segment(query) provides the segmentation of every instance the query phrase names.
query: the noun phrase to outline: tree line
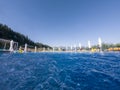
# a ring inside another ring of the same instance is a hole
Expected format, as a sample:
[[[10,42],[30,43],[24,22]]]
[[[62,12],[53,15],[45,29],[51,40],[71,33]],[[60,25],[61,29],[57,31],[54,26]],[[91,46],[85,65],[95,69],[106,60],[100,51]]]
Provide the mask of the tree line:
[[[33,46],[37,46],[39,48],[44,48],[42,47],[47,48],[49,48],[47,47],[52,48],[50,46],[42,44],[42,43],[32,41],[29,37],[28,39],[28,36],[26,36],[20,33],[16,32],[6,25],[2,24],[0,24],[0,38],[10,40],[12,40],[19,43],[19,46],[23,46],[26,42],[28,45],[35,47]],[[2,45],[2,43],[0,43],[0,48]]]
[[[106,43],[102,43],[102,50],[105,50],[111,48],[116,48],[114,47],[120,48],[120,43],[114,44],[110,43],[112,44]],[[91,47],[93,48],[98,48],[99,46],[98,45],[94,45],[94,46]]]

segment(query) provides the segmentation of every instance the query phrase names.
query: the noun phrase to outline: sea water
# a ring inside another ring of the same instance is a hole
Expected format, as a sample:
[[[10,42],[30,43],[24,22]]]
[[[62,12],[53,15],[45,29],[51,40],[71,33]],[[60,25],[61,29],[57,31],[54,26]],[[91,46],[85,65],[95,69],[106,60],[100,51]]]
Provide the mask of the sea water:
[[[70,53],[27,53],[19,54],[11,53],[7,54],[3,53],[5,54],[0,54],[0,90],[120,90],[120,53]]]

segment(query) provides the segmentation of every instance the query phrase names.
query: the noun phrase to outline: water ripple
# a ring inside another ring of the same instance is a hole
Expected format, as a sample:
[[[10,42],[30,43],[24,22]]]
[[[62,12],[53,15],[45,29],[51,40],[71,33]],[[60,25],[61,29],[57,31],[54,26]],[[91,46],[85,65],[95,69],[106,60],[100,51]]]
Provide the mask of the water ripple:
[[[0,89],[3,90],[107,90],[105,89],[112,90],[120,90],[120,53],[101,53],[103,54],[97,53],[38,53],[14,54],[10,53],[12,54],[0,54]]]

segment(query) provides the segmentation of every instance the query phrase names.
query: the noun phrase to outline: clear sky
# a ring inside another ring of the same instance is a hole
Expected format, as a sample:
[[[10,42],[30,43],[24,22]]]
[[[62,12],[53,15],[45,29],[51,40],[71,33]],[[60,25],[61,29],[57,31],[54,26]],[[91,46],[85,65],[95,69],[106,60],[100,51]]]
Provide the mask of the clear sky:
[[[90,40],[92,45],[97,43],[98,41],[98,37],[101,37],[103,42],[110,43],[116,43],[120,42],[120,0],[0,0],[0,23],[6,24],[14,30],[28,36],[31,39],[37,42],[39,42],[53,46],[61,46],[72,45],[80,43],[83,45],[87,45],[87,41]]]

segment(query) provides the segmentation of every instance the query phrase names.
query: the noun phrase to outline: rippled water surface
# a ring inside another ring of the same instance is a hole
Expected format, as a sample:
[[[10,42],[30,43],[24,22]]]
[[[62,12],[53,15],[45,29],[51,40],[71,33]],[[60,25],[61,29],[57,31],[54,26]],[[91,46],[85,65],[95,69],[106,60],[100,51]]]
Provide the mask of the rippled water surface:
[[[103,54],[97,53],[92,54],[90,53],[28,53],[24,54],[0,54],[0,90],[120,90],[120,53],[101,53]]]

